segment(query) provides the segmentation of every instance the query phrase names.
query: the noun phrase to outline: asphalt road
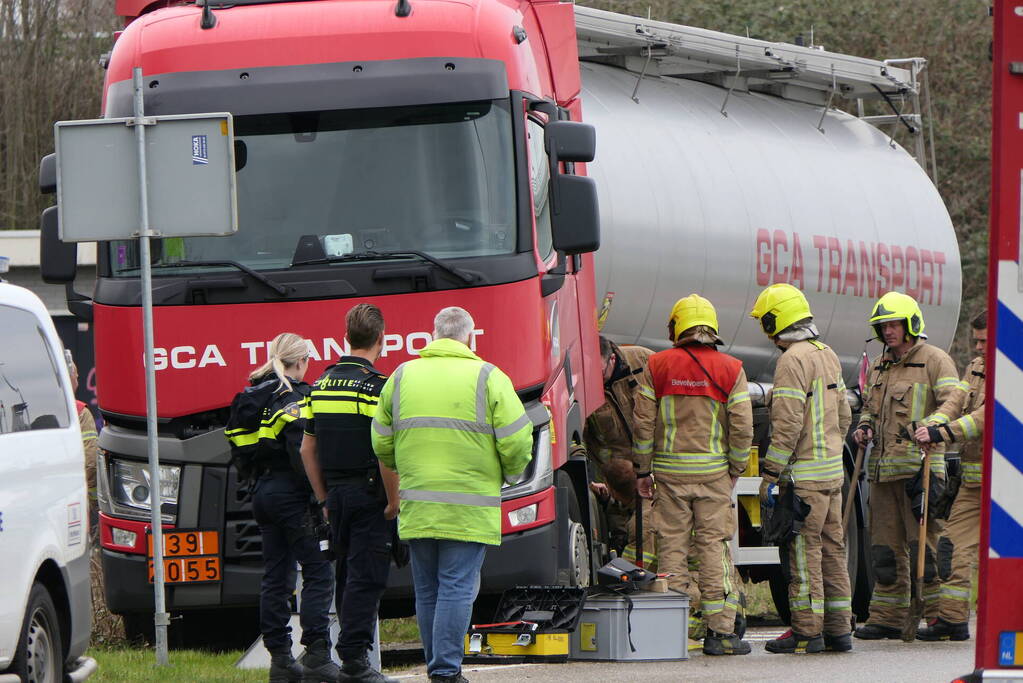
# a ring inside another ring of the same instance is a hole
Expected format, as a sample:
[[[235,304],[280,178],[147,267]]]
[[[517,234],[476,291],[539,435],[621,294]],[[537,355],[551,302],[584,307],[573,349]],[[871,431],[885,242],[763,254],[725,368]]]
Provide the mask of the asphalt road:
[[[531,664],[476,666],[467,665],[462,672],[473,683],[491,683],[526,681],[565,683],[579,681],[662,682],[693,681],[764,681],[829,683],[836,681],[906,682],[942,683],[973,670],[975,641],[907,644],[900,641],[864,641],[854,639],[854,650],[849,653],[826,653],[810,655],[772,655],[763,650],[763,642],[780,634],[783,628],[752,628],[746,635],[754,650],[748,656],[708,657],[696,650],[689,661],[620,663],[571,662],[559,664]],[[425,667],[421,666],[391,675],[411,681],[426,681]]]

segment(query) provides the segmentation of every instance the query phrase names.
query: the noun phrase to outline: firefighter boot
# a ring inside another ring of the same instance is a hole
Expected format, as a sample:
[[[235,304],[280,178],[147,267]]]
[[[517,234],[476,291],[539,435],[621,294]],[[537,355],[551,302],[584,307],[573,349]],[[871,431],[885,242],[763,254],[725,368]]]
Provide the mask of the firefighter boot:
[[[855,629],[854,636],[859,639],[874,640],[888,639],[895,640],[901,640],[901,630],[893,627],[877,624],[867,624]]]
[[[765,650],[770,653],[791,654],[810,654],[825,651],[825,640],[820,634],[813,636],[799,634],[790,629],[777,638],[769,641],[765,644]]]
[[[836,652],[847,652],[852,650],[853,646],[851,635],[850,633],[844,633],[836,635],[825,633],[823,637],[824,640],[825,650]]]
[[[269,683],[298,683],[302,680],[303,670],[302,666],[296,662],[289,649],[271,652],[271,660],[269,672]]]
[[[398,683],[397,679],[385,676],[371,667],[367,654],[363,653],[361,656],[352,658],[345,658],[339,674],[337,678],[338,683]]]
[[[338,679],[340,668],[332,661],[327,640],[318,640],[308,645],[306,651],[301,660],[302,670],[302,683],[335,683]]]
[[[930,622],[927,627],[919,630],[916,636],[918,640],[929,641],[943,641],[947,640],[956,641],[964,641],[970,638],[968,623],[951,623],[939,617]]]
[[[703,653],[706,655],[718,656],[716,655],[744,655],[751,653],[751,647],[747,642],[742,640],[734,634],[722,634],[709,629],[703,643]]]

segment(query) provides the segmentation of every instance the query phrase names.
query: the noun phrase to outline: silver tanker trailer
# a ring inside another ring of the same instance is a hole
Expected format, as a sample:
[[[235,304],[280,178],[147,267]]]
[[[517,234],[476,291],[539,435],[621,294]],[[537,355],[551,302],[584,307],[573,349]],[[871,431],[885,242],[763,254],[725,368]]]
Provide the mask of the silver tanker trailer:
[[[839,353],[848,387],[856,387],[860,357],[881,351],[867,323],[875,299],[890,290],[904,291],[920,301],[930,342],[947,350],[956,331],[961,297],[960,255],[951,219],[923,164],[929,159],[921,104],[924,59],[883,62],[640,19],[576,6],[584,119],[597,128],[597,158],[586,170],[596,180],[600,196],[602,244],[597,256],[596,290],[608,311],[602,332],[617,343],[638,343],[656,349],[667,348],[666,318],[675,300],[696,291],[715,303],[726,349],[743,360],[755,399],[758,445],[765,450],[769,439],[764,399],[778,353],[748,315],[759,292],[767,285],[786,281],[805,291],[825,341]],[[775,548],[759,546],[759,476],[739,480],[739,528],[732,551],[742,572],[755,580],[770,578],[780,611],[788,611]],[[857,523],[850,525],[848,543],[857,612],[864,615],[870,591],[869,535],[861,502]],[[890,114],[861,118],[830,106],[843,100],[862,112],[866,98],[892,106]],[[915,129],[915,157],[891,139],[895,126]],[[859,408],[858,391],[851,390],[850,401]],[[847,448],[847,470],[851,470],[852,454]]]

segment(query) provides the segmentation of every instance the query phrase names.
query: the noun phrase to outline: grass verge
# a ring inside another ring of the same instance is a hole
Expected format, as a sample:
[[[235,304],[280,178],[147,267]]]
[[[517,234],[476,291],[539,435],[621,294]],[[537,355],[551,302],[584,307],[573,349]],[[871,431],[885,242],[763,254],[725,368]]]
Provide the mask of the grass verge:
[[[188,650],[173,650],[169,656],[170,665],[166,667],[156,667],[155,654],[151,649],[102,648],[90,650],[88,654],[97,660],[100,669],[90,681],[98,683],[188,683],[196,682],[208,683],[235,683],[264,682],[268,673],[263,669],[243,670],[234,668],[234,664],[241,655],[241,651],[216,654],[202,651]]]

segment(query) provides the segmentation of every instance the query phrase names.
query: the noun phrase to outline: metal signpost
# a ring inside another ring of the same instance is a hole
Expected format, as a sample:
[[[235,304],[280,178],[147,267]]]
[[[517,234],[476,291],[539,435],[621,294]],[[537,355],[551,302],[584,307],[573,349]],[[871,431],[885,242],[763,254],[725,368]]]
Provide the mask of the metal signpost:
[[[142,69],[137,67],[133,72],[134,114],[132,118],[58,122],[55,127],[60,238],[64,241],[87,241],[138,238],[145,352],[146,409],[153,559],[155,644],[157,665],[168,664],[167,628],[170,620],[165,603],[162,520],[162,496],[157,434],[157,412],[150,238],[233,234],[237,229],[233,124],[230,113],[153,117],[144,116]]]

